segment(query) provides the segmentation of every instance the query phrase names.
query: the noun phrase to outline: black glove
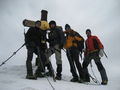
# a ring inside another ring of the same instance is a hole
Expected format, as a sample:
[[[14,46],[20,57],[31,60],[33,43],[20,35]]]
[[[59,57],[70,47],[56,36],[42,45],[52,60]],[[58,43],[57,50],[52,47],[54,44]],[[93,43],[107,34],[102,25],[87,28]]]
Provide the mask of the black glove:
[[[77,40],[73,40],[72,43],[77,43],[78,41]]]
[[[63,45],[59,45],[59,48],[62,49],[63,49]]]
[[[45,40],[49,43],[50,43],[50,40],[48,39]]]
[[[36,44],[33,42],[28,42],[27,44],[26,42],[26,47],[36,47]]]

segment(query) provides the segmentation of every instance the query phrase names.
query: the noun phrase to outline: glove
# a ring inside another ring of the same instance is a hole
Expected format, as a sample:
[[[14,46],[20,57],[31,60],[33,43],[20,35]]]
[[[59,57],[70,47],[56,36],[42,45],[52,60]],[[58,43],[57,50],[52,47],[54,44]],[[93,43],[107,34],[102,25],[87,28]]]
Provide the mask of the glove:
[[[46,43],[46,41],[45,40],[41,40],[41,43]]]
[[[36,47],[36,44],[33,42],[28,42],[27,44],[26,42],[26,47]]]
[[[49,43],[50,43],[50,40],[48,39],[45,40]]]
[[[73,40],[72,43],[77,43],[77,40]]]
[[[63,49],[63,45],[59,45],[59,48],[62,49]]]

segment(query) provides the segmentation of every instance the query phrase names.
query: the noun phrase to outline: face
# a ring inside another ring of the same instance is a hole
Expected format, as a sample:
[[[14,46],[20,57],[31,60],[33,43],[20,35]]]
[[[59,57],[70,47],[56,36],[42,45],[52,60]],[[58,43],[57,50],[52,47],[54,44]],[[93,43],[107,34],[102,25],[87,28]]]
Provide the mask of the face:
[[[69,30],[71,28],[67,27],[66,26],[65,30]]]
[[[91,32],[89,31],[86,32],[87,37],[91,36]]]
[[[55,28],[55,24],[51,24],[50,26],[51,30],[53,28]]]
[[[40,28],[41,23],[39,22],[37,22],[35,26],[38,28]]]

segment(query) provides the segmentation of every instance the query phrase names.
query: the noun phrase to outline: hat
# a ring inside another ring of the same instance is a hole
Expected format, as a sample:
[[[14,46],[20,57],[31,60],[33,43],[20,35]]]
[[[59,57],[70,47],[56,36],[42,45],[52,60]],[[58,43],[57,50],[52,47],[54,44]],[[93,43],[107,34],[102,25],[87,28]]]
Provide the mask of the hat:
[[[91,30],[90,29],[86,29],[86,32],[91,32]]]
[[[39,21],[38,19],[35,23],[36,24],[41,22]]]
[[[56,27],[56,22],[53,20],[49,22],[49,25],[54,24]]]
[[[65,29],[68,28],[70,28],[70,26],[71,25],[67,24],[65,25]]]

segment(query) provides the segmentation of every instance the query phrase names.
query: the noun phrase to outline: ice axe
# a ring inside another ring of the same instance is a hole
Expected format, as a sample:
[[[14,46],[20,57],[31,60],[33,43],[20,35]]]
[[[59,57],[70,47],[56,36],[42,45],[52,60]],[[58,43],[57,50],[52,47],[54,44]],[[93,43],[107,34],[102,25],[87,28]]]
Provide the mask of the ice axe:
[[[0,64],[0,67],[5,64],[8,60],[14,56],[25,44],[25,42],[21,47],[14,52],[13,53],[11,56]]]

